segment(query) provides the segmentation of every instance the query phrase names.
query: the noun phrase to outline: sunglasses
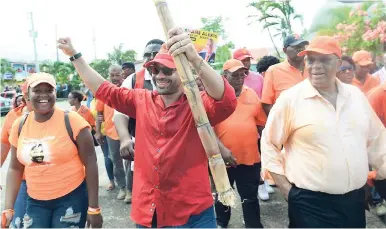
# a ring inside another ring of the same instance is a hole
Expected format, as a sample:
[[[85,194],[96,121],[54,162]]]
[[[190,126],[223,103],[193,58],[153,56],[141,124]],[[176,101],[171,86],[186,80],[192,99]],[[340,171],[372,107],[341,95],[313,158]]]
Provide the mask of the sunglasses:
[[[153,67],[149,67],[151,68],[149,69],[152,75],[157,75],[161,72],[166,76],[171,76],[176,70],[177,69],[167,68],[168,67],[159,68],[155,66],[151,66]]]
[[[341,72],[344,72],[348,70],[348,71],[352,71],[353,69],[353,67],[352,66],[344,67],[346,66],[341,66],[340,69]]]

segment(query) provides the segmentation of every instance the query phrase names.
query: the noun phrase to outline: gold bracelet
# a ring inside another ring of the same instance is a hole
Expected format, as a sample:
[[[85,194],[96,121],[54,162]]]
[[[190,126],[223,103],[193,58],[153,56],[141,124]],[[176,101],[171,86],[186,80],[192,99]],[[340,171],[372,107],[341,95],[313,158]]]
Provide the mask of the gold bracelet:
[[[99,211],[87,211],[87,214],[90,215],[100,215],[101,213],[100,209]]]

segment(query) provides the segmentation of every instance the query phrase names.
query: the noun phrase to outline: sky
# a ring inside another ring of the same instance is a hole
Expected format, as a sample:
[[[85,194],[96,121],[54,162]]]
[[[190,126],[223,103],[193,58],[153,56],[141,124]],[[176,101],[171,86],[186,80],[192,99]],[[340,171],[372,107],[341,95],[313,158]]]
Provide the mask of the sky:
[[[38,34],[36,41],[39,61],[48,60],[56,60],[56,37],[70,37],[77,51],[81,52],[86,59],[90,61],[94,60],[93,37],[93,31],[95,31],[96,43],[96,55],[98,59],[106,57],[106,53],[112,51],[113,47],[123,43],[125,49],[134,49],[138,54],[136,59],[142,59],[143,49],[148,41],[155,38],[166,40],[154,5],[153,0],[65,0],[61,1],[55,0],[27,0],[23,1],[13,0],[2,0],[0,12],[0,26],[2,34],[0,40],[0,57],[16,61],[32,62],[34,60],[33,43],[29,33],[32,24],[27,12],[33,12],[34,26]],[[233,42],[237,48],[245,47],[250,48],[258,48],[273,47],[268,35],[259,24],[247,25],[252,21],[246,17],[257,12],[252,8],[245,7],[254,0],[167,0],[170,10],[176,25],[184,27],[197,28],[201,26],[200,17],[207,17],[222,16],[227,19],[224,24],[229,40]],[[304,25],[307,29],[311,24],[317,11],[326,4],[327,0],[292,0],[297,12],[304,15]],[[66,56],[59,51],[59,57],[61,61],[67,61]],[[295,32],[301,32],[301,25],[295,25]],[[282,46],[281,41],[277,41],[278,48]]]

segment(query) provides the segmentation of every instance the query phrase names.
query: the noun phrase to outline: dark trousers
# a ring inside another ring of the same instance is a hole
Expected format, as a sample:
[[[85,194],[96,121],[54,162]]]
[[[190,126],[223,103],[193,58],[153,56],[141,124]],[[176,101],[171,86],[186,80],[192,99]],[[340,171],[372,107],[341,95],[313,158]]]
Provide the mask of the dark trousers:
[[[365,192],[363,188],[341,195],[335,195],[303,189],[293,186],[289,192],[288,201],[288,212],[290,223],[288,228],[365,228],[366,226],[365,211],[364,206]]]
[[[260,215],[259,202],[257,196],[257,194],[260,177],[259,177],[261,165],[260,163],[257,163],[253,165],[238,165],[234,168],[228,168],[227,170],[230,183],[233,187],[234,182],[236,182],[238,192],[241,198],[243,214],[246,228],[261,228],[263,227],[260,220]],[[217,218],[217,224],[223,227],[227,227],[230,219],[231,213],[231,208],[223,205],[216,197],[215,207]]]

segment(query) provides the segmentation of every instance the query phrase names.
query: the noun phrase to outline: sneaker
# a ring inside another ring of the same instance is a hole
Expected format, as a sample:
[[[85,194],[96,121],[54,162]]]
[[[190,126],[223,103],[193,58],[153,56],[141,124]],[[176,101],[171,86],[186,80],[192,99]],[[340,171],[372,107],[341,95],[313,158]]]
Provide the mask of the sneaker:
[[[269,185],[268,181],[264,181],[264,184],[269,194],[273,194],[275,192],[273,188]]]
[[[265,185],[263,184],[264,185],[259,185],[258,190],[258,197],[262,200],[264,201],[269,200],[269,195]]]
[[[120,189],[117,197],[118,200],[122,200],[125,199],[126,195],[126,190],[124,189]]]
[[[124,201],[125,203],[130,204],[132,201],[132,195],[130,191],[126,190],[126,195]]]
[[[382,216],[386,214],[386,206],[382,203],[380,203],[375,206],[375,211],[377,216]]]

